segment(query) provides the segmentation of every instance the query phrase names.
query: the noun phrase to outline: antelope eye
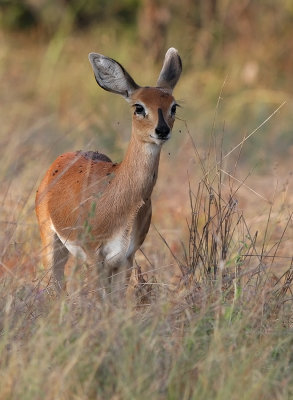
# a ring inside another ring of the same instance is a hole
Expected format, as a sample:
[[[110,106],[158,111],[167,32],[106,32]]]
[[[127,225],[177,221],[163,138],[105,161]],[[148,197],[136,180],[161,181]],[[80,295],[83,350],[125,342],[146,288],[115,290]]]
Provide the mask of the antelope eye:
[[[175,116],[176,112],[177,106],[178,105],[174,104],[173,105],[171,108],[171,115],[174,116]]]
[[[145,116],[146,114],[144,107],[140,104],[136,104],[134,105],[135,109],[135,114]]]

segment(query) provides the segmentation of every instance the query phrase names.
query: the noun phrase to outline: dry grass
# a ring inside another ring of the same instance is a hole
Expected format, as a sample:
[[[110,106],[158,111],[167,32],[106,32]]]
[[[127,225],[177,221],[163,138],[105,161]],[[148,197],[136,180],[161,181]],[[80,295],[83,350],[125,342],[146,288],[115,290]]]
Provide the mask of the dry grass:
[[[127,106],[96,88],[87,63],[87,50],[97,50],[93,35],[60,37],[47,44],[29,39],[13,35],[6,38],[6,46],[1,48],[1,75],[6,76],[1,93],[3,99],[1,136],[0,195],[0,387],[1,399],[239,399],[288,399],[293,397],[293,343],[292,186],[289,160],[273,168],[274,156],[270,156],[265,170],[250,171],[252,155],[248,155],[246,146],[262,131],[273,132],[276,126],[285,124],[286,110],[275,115],[247,141],[242,142],[241,133],[231,138],[228,127],[229,149],[222,142],[222,112],[225,119],[230,106],[222,107],[220,98],[215,117],[210,118],[210,109],[215,109],[215,103],[209,106],[189,95],[196,79],[187,73],[178,89],[178,98],[186,98],[186,107],[178,115],[188,119],[188,125],[178,118],[173,140],[163,151],[160,174],[154,196],[154,212],[153,225],[142,249],[136,256],[138,277],[136,306],[114,305],[108,299],[101,303],[91,275],[82,265],[72,268],[68,275],[72,290],[66,298],[57,299],[45,282],[46,274],[40,263],[40,242],[33,206],[36,185],[46,168],[58,153],[68,150],[100,147],[119,160],[127,143],[130,118],[127,113]],[[100,51],[114,55],[126,65],[127,55],[106,35],[100,38]],[[283,100],[259,120],[248,121],[246,136],[267,119]],[[155,72],[149,64],[144,80],[155,81]],[[130,71],[134,74],[141,60],[136,52]],[[200,113],[200,121],[206,120],[205,126],[188,112],[193,108]],[[208,71],[203,71],[198,78],[203,80]],[[212,132],[207,139],[200,131]],[[224,155],[237,146],[229,156]]]

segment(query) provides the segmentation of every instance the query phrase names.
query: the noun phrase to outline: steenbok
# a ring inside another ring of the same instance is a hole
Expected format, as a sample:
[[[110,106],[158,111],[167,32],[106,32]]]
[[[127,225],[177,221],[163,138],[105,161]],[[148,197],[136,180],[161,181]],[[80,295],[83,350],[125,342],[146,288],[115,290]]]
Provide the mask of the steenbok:
[[[49,168],[38,189],[36,197],[36,210],[43,246],[43,261],[45,268],[52,268],[53,280],[58,292],[65,289],[64,268],[70,253],[97,269],[100,288],[112,282],[118,283],[120,288],[125,287],[129,280],[136,251],[143,243],[149,229],[152,211],[151,200],[152,192],[157,179],[161,147],[170,137],[175,117],[177,105],[172,93],[182,71],[181,59],[176,49],[170,48],[166,54],[163,66],[158,79],[156,87],[140,87],[117,61],[100,54],[90,52],[89,57],[97,83],[104,89],[123,96],[129,103],[133,110],[131,139],[123,161],[118,164],[114,163],[105,155],[95,151],[84,151],[70,152],[59,156]]]

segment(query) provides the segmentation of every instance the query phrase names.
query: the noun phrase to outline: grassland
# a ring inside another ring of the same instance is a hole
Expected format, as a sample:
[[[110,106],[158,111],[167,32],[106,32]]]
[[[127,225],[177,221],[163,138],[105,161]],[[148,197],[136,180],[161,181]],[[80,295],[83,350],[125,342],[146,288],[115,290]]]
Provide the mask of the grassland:
[[[136,260],[138,275],[136,287],[137,302],[133,307],[100,302],[90,270],[73,262],[67,276],[72,289],[66,298],[57,299],[46,282],[47,274],[40,262],[41,247],[34,210],[34,192],[45,170],[57,155],[65,151],[81,149],[98,149],[110,155],[113,160],[121,161],[128,142],[131,119],[127,104],[121,99],[99,89],[95,84],[87,59],[88,51],[98,51],[118,59],[142,85],[155,83],[159,68],[132,43],[130,38],[111,31],[106,34],[97,29],[86,32],[69,32],[63,27],[49,41],[35,31],[25,34],[1,33],[0,64],[1,87],[0,176],[1,191],[0,196],[0,399],[124,399],[293,399],[293,354],[292,175],[291,96],[286,87],[269,87],[257,76],[251,77],[239,63],[231,61],[228,70],[213,68],[186,69],[175,93],[181,105],[172,138],[163,151],[158,182],[153,196],[154,214],[151,230]]]

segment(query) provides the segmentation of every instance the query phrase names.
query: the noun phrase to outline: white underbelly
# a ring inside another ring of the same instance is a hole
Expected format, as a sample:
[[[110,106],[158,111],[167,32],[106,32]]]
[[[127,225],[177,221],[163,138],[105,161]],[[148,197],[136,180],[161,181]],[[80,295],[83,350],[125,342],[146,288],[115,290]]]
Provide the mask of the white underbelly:
[[[130,235],[125,235],[120,232],[113,237],[107,240],[105,244],[97,249],[96,253],[97,259],[103,260],[109,263],[123,263],[127,261],[131,257],[138,247],[135,236],[134,234]],[[78,258],[83,261],[87,261],[87,256],[85,252],[80,245],[75,242],[76,241],[71,241],[65,237],[59,234],[51,222],[52,230],[55,232],[62,243],[73,256]]]
[[[71,255],[72,254],[75,257],[81,259],[82,261],[86,261],[86,255],[84,251],[81,247],[81,246],[70,240],[61,236],[56,230],[53,224],[54,223],[51,223],[53,231],[55,232],[62,243],[67,249]]]
[[[121,233],[107,241],[102,250],[105,261],[110,262],[121,262],[125,261],[135,252],[137,248],[134,237],[126,237]]]

